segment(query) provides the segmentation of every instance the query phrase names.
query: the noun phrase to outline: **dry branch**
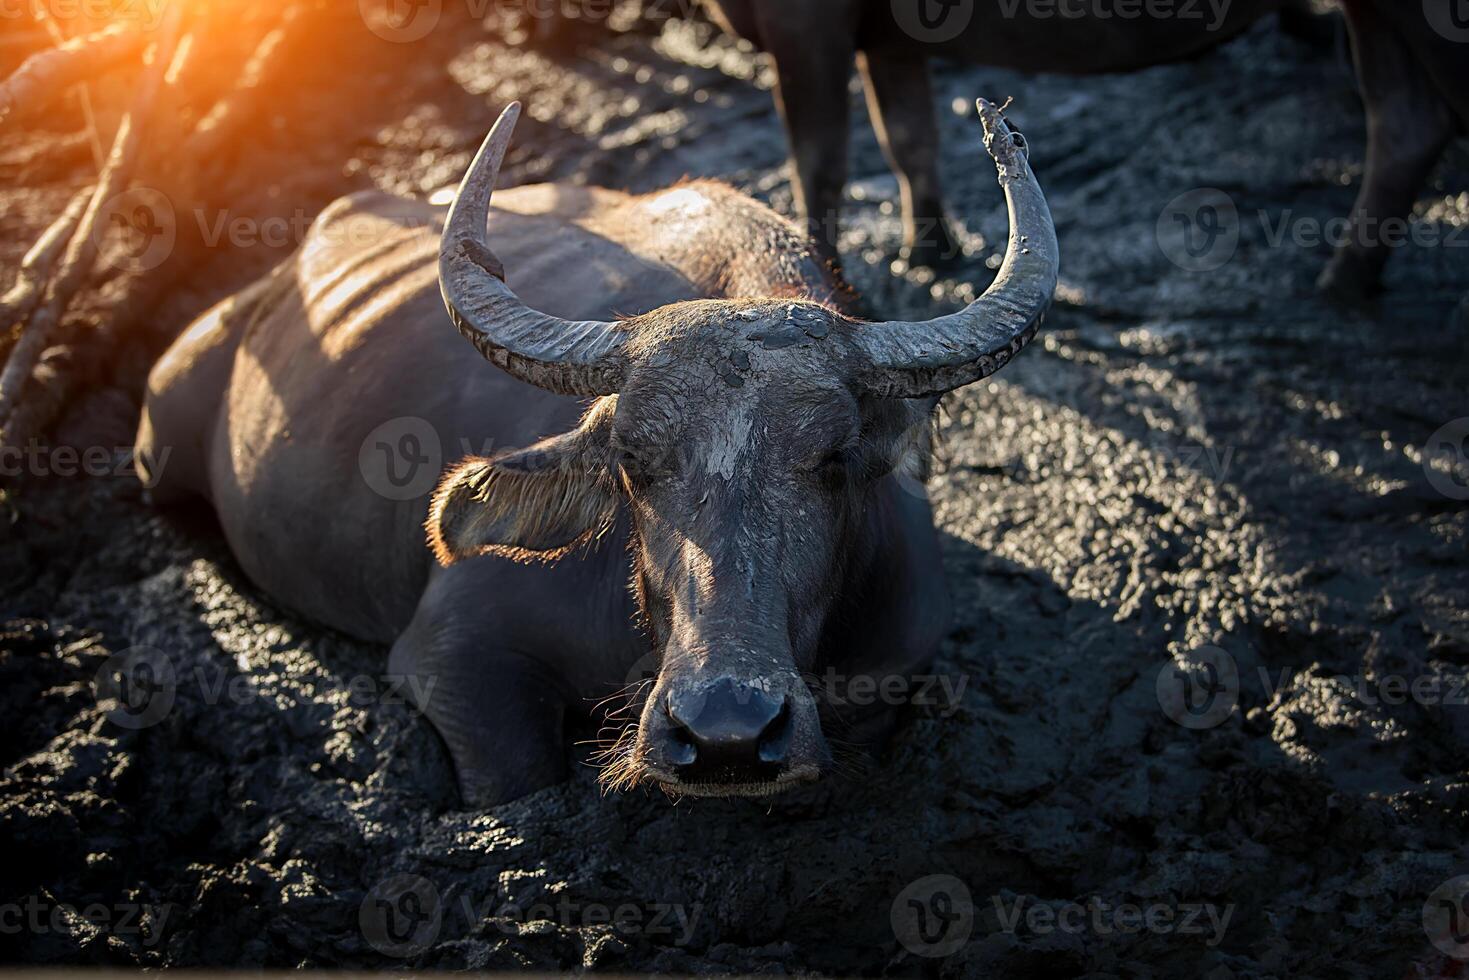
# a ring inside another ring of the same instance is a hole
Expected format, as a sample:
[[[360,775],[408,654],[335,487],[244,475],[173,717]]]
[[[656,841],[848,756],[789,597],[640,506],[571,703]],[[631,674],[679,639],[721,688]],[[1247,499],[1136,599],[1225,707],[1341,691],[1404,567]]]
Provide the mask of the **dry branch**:
[[[155,100],[174,55],[179,36],[183,4],[173,5],[155,47],[153,60],[143,73],[133,104],[122,121],[106,165],[66,249],[60,268],[48,291],[45,300],[35,312],[12,351],[0,379],[0,444],[18,445],[26,436],[12,425],[15,406],[51,334],[91,272],[98,253],[97,221],[110,200],[127,186],[141,139],[143,125]]]
[[[15,327],[24,325],[42,298],[51,270],[57,259],[66,248],[93,193],[93,188],[89,187],[75,194],[65,209],[23,258],[14,283],[0,299],[0,335],[6,335]]]
[[[268,82],[285,68],[293,44],[303,40],[311,25],[303,15],[306,9],[297,3],[282,11],[280,23],[264,36],[249,59],[241,82],[216,103],[199,123],[185,145],[182,157],[194,164],[196,171],[204,166],[231,137],[259,110],[261,97],[269,88]]]
[[[220,153],[245,136],[292,73],[305,46],[320,30],[322,17],[332,12],[331,6],[307,2],[292,4],[277,14],[270,29],[251,47],[243,65],[234,69],[233,84],[195,124],[178,100],[186,94],[208,88],[202,76],[219,71],[224,60],[210,38],[221,40],[221,26],[207,7],[191,18],[190,35],[180,43],[168,80],[168,94],[155,105],[149,122],[150,144],[172,146],[174,151],[153,160],[157,170],[148,178],[178,208],[203,207],[234,183],[220,181],[210,175],[219,173]],[[97,353],[116,350],[122,338],[134,335],[133,327],[153,308],[182,271],[191,267],[199,242],[180,234],[169,262],[129,278],[122,296],[109,307],[107,320],[87,330],[85,340],[64,351],[53,346],[34,367],[32,384],[4,424],[11,439],[45,430],[92,376],[114,364],[114,357]]]
[[[147,39],[139,30],[118,26],[75,39],[32,56],[0,84],[0,123],[19,113],[37,111],[74,85],[108,70],[123,60],[137,53]]]

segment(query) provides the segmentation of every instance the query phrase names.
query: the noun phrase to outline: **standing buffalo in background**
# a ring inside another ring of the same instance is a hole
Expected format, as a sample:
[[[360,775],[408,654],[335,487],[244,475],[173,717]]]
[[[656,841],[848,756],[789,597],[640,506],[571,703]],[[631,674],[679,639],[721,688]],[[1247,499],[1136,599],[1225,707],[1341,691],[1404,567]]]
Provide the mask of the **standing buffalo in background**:
[[[490,198],[519,107],[507,108],[472,165],[450,210],[367,192],[325,210],[293,260],[197,321],[153,369],[138,439],[142,459],[165,445],[175,450],[155,494],[207,497],[243,570],[278,602],[348,634],[392,644],[390,670],[407,677],[451,753],[465,799],[484,805],[507,800],[565,778],[564,717],[624,687],[637,663],[657,654],[657,681],[633,692],[638,719],[610,751],[604,778],[613,785],[658,784],[673,793],[756,796],[819,777],[832,759],[807,676],[897,677],[925,670],[947,628],[948,605],[930,507],[919,489],[928,464],[931,416],[940,394],[996,372],[1033,337],[1057,284],[1057,250],[1050,213],[1022,151],[994,106],[981,102],[980,115],[1010,208],[1011,236],[1005,261],[988,292],[962,311],[925,322],[864,323],[842,312],[842,293],[796,227],[726,186],[699,181],[645,196],[563,185],[522,186]],[[406,416],[424,422],[444,443],[520,447],[492,458],[465,458],[445,476],[431,502],[375,492],[358,467],[381,423]],[[488,370],[451,329],[451,322],[498,371]],[[516,272],[513,293],[490,240]],[[856,721],[879,730],[881,713]],[[439,561],[424,545],[425,522]]]
[[[1280,0],[1179,0],[1169,5],[1172,16],[1101,17],[1087,3],[1071,2],[1075,14],[1060,16],[1056,0],[1046,0],[1053,16],[1042,17],[1028,0],[711,0],[722,26],[772,54],[778,72],[777,99],[794,150],[796,202],[829,259],[837,256],[837,220],[847,179],[848,79],[856,53],[879,141],[900,182],[905,237],[904,256],[915,265],[939,264],[961,254],[945,219],[938,170],[939,143],[927,58],[939,56],[1021,70],[1085,74],[1136,69],[1190,56],[1236,35],[1258,18],[1282,6]],[[1368,155],[1363,185],[1351,215],[1352,232],[1321,275],[1318,285],[1343,300],[1357,300],[1378,281],[1389,250],[1379,233],[1384,220],[1406,218],[1416,194],[1448,141],[1469,124],[1469,46],[1451,42],[1428,19],[1439,4],[1449,25],[1455,0],[1343,0],[1368,120]]]

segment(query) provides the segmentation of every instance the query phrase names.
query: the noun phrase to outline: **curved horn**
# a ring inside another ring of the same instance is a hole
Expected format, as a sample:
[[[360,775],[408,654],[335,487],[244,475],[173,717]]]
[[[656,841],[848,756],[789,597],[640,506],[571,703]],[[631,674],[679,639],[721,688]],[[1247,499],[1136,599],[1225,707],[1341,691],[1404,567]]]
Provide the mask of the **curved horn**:
[[[521,108],[517,101],[503,111],[465,175],[447,215],[439,252],[439,277],[443,300],[458,330],[491,362],[521,380],[564,395],[591,396],[616,393],[622,383],[625,366],[622,350],[628,334],[613,323],[594,321],[568,321],[532,310],[505,284],[503,266],[488,245],[487,224],[492,193]]]
[[[981,98],[977,103],[985,134],[985,147],[997,165],[999,181],[1007,199],[1010,232],[1006,255],[994,281],[984,294],[960,312],[923,322],[893,322],[862,325],[856,333],[857,344],[871,364],[863,380],[870,393],[882,397],[916,398],[941,394],[990,375],[1006,364],[1034,335],[1050,305],[1058,277],[1058,248],[1049,208],[1028,163],[1026,141],[1011,131],[995,106]]]

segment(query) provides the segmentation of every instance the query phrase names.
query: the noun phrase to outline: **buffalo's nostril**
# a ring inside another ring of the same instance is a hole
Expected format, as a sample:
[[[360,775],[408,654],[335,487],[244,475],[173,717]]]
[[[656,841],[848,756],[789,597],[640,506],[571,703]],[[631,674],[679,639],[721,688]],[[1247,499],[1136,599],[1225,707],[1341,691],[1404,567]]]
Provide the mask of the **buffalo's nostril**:
[[[791,739],[790,708],[785,699],[727,678],[715,682],[698,692],[671,697],[665,706],[670,723],[668,760],[678,768],[681,777],[693,781],[740,781],[768,779],[788,755]]]
[[[668,742],[665,749],[665,755],[669,763],[678,767],[685,767],[694,763],[698,755],[698,751],[692,736],[685,726],[681,724],[665,704],[665,710],[671,721],[668,732]]]
[[[790,747],[792,726],[790,722],[790,707],[788,701],[783,703],[777,716],[769,723],[761,734],[758,746],[758,754],[761,761],[768,764],[779,764],[785,761]]]

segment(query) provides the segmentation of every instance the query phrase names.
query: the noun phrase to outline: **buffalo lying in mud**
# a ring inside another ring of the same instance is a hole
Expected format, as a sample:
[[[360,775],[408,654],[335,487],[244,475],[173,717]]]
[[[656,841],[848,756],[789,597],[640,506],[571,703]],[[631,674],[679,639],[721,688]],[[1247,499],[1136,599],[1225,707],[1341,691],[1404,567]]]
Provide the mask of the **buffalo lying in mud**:
[[[963,311],[925,322],[863,322],[843,311],[844,294],[794,225],[725,186],[699,181],[645,196],[561,185],[524,186],[490,198],[519,107],[505,110],[448,209],[373,193],[348,197],[324,211],[294,259],[196,322],[153,369],[138,439],[143,459],[163,445],[176,448],[154,491],[161,498],[199,494],[210,500],[243,570],[278,602],[348,634],[391,643],[390,670],[408,677],[453,757],[464,798],[479,805],[508,800],[565,777],[564,718],[623,688],[637,663],[657,655],[656,680],[628,691],[637,718],[607,750],[604,777],[611,785],[657,784],[675,794],[760,795],[820,776],[833,760],[807,676],[888,677],[924,670],[946,628],[948,609],[930,508],[920,488],[928,463],[931,414],[941,394],[996,372],[1032,338],[1050,302],[1058,273],[1054,226],[1020,139],[989,103],[979,103],[987,141],[1009,204],[1008,255],[988,291]],[[359,447],[386,418],[425,419],[445,442],[521,447],[492,458],[466,457],[444,477],[431,502],[376,493],[358,470]],[[890,710],[844,720],[854,740],[883,731]],[[452,332],[450,322],[500,371],[487,371]]]
[[[796,200],[826,256],[836,259],[837,220],[847,179],[848,79],[856,53],[877,135],[900,184],[907,261],[917,265],[941,264],[961,254],[944,215],[938,170],[939,144],[927,60],[934,55],[1022,70],[1085,74],[1134,69],[1188,57],[1230,38],[1278,7],[1297,14],[1299,5],[1272,0],[1236,0],[1226,3],[1185,0],[1133,7],[1134,16],[1121,16],[1122,4],[1068,0],[712,0],[721,25],[771,54],[777,67],[777,97],[793,148]],[[1469,124],[1469,48],[1450,37],[1469,30],[1450,0],[1340,0],[1350,31],[1368,123],[1367,163],[1348,234],[1317,283],[1335,298],[1354,303],[1376,285],[1389,251],[1383,224],[1403,219],[1446,144]]]

